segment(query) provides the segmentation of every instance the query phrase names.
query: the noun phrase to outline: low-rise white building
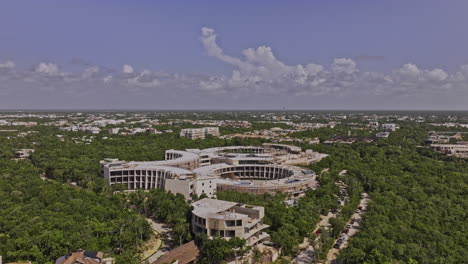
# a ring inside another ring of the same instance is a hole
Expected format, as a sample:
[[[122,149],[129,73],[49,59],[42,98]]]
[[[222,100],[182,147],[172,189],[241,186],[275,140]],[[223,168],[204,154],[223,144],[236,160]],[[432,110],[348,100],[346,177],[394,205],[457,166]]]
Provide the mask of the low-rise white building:
[[[380,132],[376,134],[376,137],[379,138],[388,138],[390,134],[389,132]]]
[[[382,124],[382,129],[387,132],[394,132],[398,129],[400,128],[398,124]]]
[[[34,149],[19,149],[15,151],[15,157],[18,159],[24,159],[29,158],[30,154],[34,152]]]
[[[375,121],[370,121],[372,122],[369,122],[368,126],[371,128],[375,129],[379,127],[379,122]]]
[[[468,143],[463,143],[465,144],[432,144],[431,147],[434,151],[440,152],[445,154],[448,156],[452,156],[460,158],[468,158]]]
[[[109,128],[108,131],[109,134],[114,134],[115,135],[119,133],[120,128]]]

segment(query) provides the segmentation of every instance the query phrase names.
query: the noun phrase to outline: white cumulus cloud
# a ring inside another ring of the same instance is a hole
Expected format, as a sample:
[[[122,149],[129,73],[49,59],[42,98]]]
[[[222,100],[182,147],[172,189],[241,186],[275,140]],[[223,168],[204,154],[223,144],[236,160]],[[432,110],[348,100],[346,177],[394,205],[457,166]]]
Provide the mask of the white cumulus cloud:
[[[411,63],[410,63],[403,65],[403,67],[398,71],[403,75],[413,77],[418,77],[421,72],[419,68],[415,65]]]
[[[342,73],[351,74],[357,72],[356,64],[352,59],[344,58],[337,58],[339,59],[334,59],[334,61],[332,65],[332,68],[333,72],[338,73]]]
[[[134,72],[134,70],[132,66],[127,64],[126,64],[122,66],[122,72],[128,74],[130,74]]]
[[[449,73],[441,69],[423,69],[413,63],[404,64],[401,68],[387,73],[379,72],[370,72],[360,71],[355,61],[349,58],[338,58],[334,59],[329,69],[319,64],[311,63],[307,64],[287,65],[276,57],[271,47],[265,46],[260,46],[256,48],[249,48],[242,51],[242,57],[236,57],[225,54],[223,50],[217,43],[217,35],[214,29],[203,27],[200,39],[208,54],[235,67],[230,77],[221,77],[204,79],[199,83],[202,90],[211,91],[218,90],[233,93],[255,94],[288,95],[294,94],[298,96],[332,94],[356,94],[361,93],[365,95],[372,94],[389,95],[418,94],[423,90],[429,93],[445,92],[449,89],[467,91],[468,65],[461,66],[460,71]]]
[[[57,65],[52,63],[40,62],[35,68],[35,72],[42,74],[51,75],[55,75],[59,74],[59,69]]]
[[[0,69],[10,69],[15,68],[16,64],[12,61],[10,60],[8,60],[2,63],[0,63]]]
[[[439,81],[445,81],[443,80],[447,79],[448,75],[444,70],[440,69],[433,69],[427,73],[428,77],[432,80]]]
[[[198,74],[183,74],[158,71],[157,69],[137,70],[130,64],[109,68],[88,63],[73,64],[73,71],[67,69],[67,65],[60,66],[50,62],[42,62],[26,69],[18,68],[13,60],[0,62],[0,103],[6,103],[18,94],[41,96],[55,94],[60,102],[60,96],[72,96],[69,102],[74,102],[76,95],[101,102],[105,101],[112,105],[112,100],[107,100],[109,95],[125,104],[127,97],[140,96],[137,102],[147,100],[150,105],[195,102],[199,100],[221,104],[221,106],[234,100],[238,103],[246,101],[262,104],[266,102],[288,102],[295,105],[297,101],[307,102],[301,106],[308,107],[307,103],[314,101],[320,103],[320,98],[339,98],[351,102],[375,102],[379,106],[393,98],[399,104],[406,98],[412,98],[415,103],[423,96],[430,102],[436,97],[439,103],[442,97],[450,107],[455,100],[460,105],[467,104],[463,99],[468,97],[468,65],[461,65],[458,69],[450,71],[440,68],[429,69],[412,62],[406,63],[396,69],[385,71],[365,71],[359,68],[353,57],[335,59],[325,65],[312,62],[288,64],[268,45],[243,49],[240,56],[227,55],[217,42],[218,36],[214,29],[203,27],[201,31],[200,40],[208,55],[231,66],[233,71],[218,75]],[[92,97],[97,93],[101,93],[103,97]]]

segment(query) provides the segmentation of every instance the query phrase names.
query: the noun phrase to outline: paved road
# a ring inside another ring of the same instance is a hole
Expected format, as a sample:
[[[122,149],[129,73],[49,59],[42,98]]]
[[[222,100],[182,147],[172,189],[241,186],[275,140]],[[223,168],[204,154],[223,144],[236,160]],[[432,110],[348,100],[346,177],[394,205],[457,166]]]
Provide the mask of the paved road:
[[[173,235],[170,226],[167,225],[162,223],[155,222],[155,221],[151,219],[147,219],[147,220],[150,224],[152,229],[159,233],[161,237],[163,242],[159,250],[154,254],[150,257],[147,259],[148,263],[152,263],[158,259],[158,258],[171,250],[172,248],[170,247]]]
[[[361,205],[362,209],[359,213],[354,213],[351,218],[346,224],[346,225],[350,224],[351,220],[351,219],[355,218],[354,224],[350,227],[348,233],[348,237],[347,235],[343,243],[339,249],[332,248],[328,253],[327,255],[327,259],[326,263],[333,263],[336,259],[340,252],[342,250],[347,247],[350,238],[357,234],[361,229],[362,221],[362,214],[367,210],[367,206],[370,199],[368,194],[363,192],[362,197],[363,197],[360,202],[359,207]]]

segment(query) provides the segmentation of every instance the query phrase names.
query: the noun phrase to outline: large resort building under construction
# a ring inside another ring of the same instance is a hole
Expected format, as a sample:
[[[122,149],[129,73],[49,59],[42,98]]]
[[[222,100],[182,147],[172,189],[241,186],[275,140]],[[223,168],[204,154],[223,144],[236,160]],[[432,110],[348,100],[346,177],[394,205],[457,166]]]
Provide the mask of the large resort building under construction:
[[[281,192],[286,194],[292,198],[301,196],[305,190],[316,187],[316,176],[314,172],[294,165],[310,164],[319,160],[327,155],[308,150],[304,152],[297,146],[278,144],[265,144],[261,146],[234,146],[204,149],[170,150],[166,151],[165,160],[145,162],[123,161],[116,159],[107,159],[100,162],[102,173],[111,186],[122,185],[126,189],[132,190],[137,189],[149,189],[158,188],[176,193],[180,193],[189,199],[194,195],[199,196],[203,194],[211,198],[219,191],[232,190],[257,194]]]

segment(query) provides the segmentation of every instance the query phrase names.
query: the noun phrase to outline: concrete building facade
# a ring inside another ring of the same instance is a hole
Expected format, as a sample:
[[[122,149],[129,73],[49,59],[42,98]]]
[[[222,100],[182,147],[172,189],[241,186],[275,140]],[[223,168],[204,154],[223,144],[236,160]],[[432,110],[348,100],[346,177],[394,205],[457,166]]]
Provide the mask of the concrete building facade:
[[[193,203],[192,220],[192,231],[196,234],[204,233],[210,237],[218,237],[226,239],[237,237],[245,240],[249,246],[253,246],[262,241],[268,240],[271,237],[263,231],[270,226],[263,224],[264,212],[264,207],[246,205],[233,202],[205,198]]]
[[[202,128],[191,128],[181,129],[179,136],[194,140],[197,139],[203,139],[210,135],[217,137],[220,136],[219,127],[204,127]]]
[[[433,150],[447,155],[448,156],[452,156],[460,158],[468,158],[468,143],[464,144],[432,144],[431,147]]]
[[[291,156],[302,158],[307,152],[307,156],[314,157],[309,151],[303,152],[298,147],[279,144],[265,144],[261,146],[234,146],[204,149],[189,149],[185,151],[175,150],[166,150],[165,160],[160,161],[130,162],[113,159],[107,159],[100,162],[102,173],[112,187],[120,185],[125,189],[131,190],[138,189],[149,189],[156,188],[183,194],[188,200],[194,195],[200,196],[204,194],[210,197],[215,196],[218,191],[232,190],[257,194],[281,192],[286,193],[291,199],[301,196],[305,190],[317,187],[315,172],[303,168],[288,165]]]
[[[387,132],[394,132],[398,129],[400,128],[398,124],[382,124],[382,129]]]

